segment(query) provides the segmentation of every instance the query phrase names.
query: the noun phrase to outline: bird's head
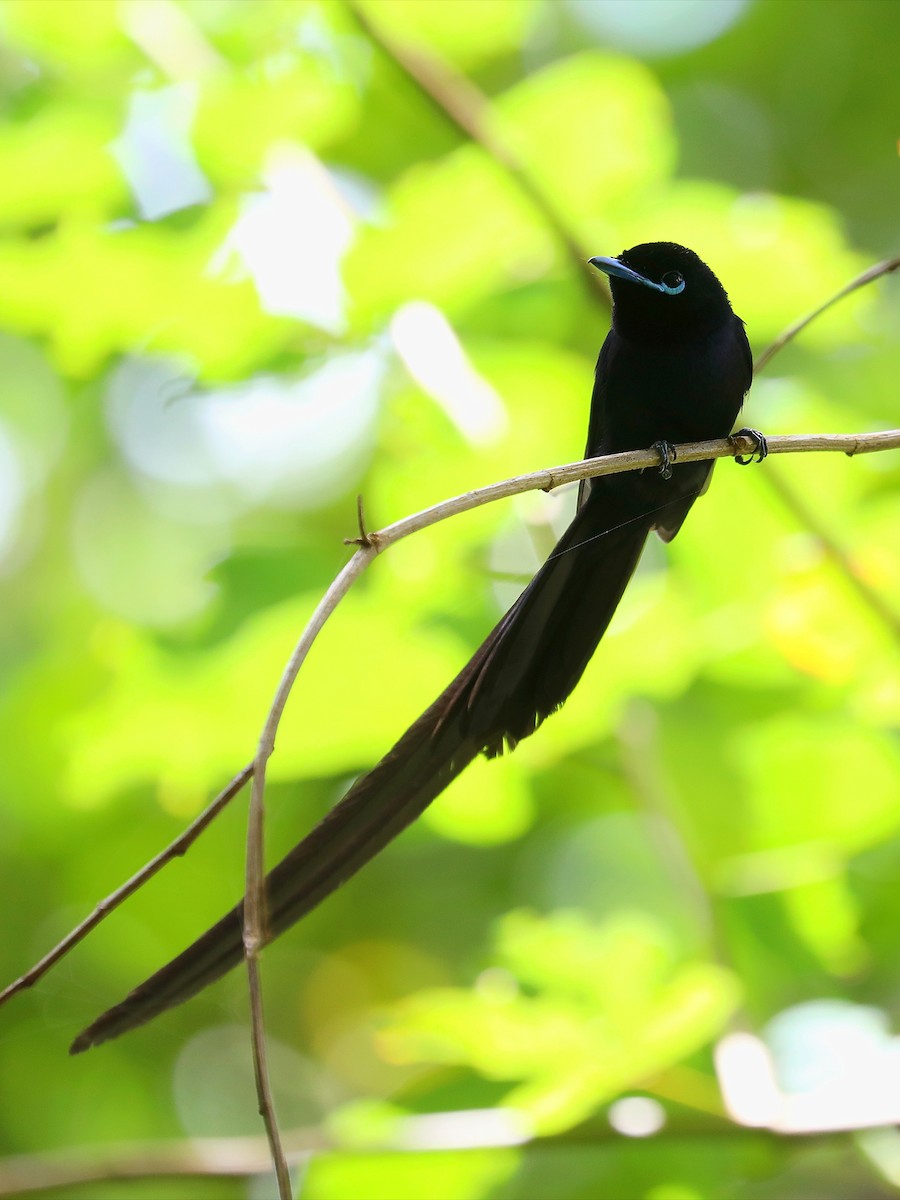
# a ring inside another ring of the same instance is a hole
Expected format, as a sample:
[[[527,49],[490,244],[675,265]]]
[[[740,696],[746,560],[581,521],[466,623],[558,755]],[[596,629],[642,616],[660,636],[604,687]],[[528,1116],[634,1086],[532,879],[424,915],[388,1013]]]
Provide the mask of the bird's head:
[[[589,260],[592,265],[609,276],[614,305],[613,326],[624,336],[638,340],[668,340],[702,336],[726,323],[733,315],[727,294],[713,271],[690,249],[669,241],[639,244],[614,258],[594,257]]]

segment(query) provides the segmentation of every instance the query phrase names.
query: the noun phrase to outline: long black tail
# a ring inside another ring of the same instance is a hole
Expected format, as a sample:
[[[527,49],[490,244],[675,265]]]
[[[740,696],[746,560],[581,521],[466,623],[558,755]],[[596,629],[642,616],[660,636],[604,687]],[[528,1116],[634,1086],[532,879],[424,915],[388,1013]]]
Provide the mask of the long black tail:
[[[589,496],[545,564],[461,672],[370,772],[358,779],[334,809],[267,876],[267,912],[270,937],[275,937],[311,910],[381,850],[426,808],[480,751],[493,756],[513,747],[564,702],[578,681],[608,625],[635,567],[654,518],[623,504],[621,492],[608,479],[596,480]],[[73,1042],[71,1053],[78,1053],[146,1022],[161,1012],[188,999],[238,964],[242,957],[242,902],[182,953],[100,1017]]]

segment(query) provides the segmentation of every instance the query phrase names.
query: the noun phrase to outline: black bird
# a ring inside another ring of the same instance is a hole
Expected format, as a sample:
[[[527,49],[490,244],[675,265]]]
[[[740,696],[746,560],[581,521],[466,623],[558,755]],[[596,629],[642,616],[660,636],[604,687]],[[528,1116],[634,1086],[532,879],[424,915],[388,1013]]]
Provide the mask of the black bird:
[[[600,477],[582,483],[576,515],[545,564],[455,679],[374,768],[357,780],[336,807],[272,870],[267,879],[268,939],[284,931],[356,872],[421,813],[479,752],[493,758],[531,734],[570,695],[613,616],[651,530],[670,542],[709,480],[713,462],[675,463],[671,443],[727,437],[752,381],[752,358],[744,329],[717,277],[694,252],[674,243],[640,244],[616,257],[589,260],[610,278],[614,304],[611,327],[597,362],[586,451],[588,457],[654,446],[661,450],[661,468]],[[241,903],[189,947],[81,1033],[72,1046],[73,1054],[112,1038],[192,996],[238,964],[243,956]],[[757,434],[760,459],[765,453],[764,439]]]

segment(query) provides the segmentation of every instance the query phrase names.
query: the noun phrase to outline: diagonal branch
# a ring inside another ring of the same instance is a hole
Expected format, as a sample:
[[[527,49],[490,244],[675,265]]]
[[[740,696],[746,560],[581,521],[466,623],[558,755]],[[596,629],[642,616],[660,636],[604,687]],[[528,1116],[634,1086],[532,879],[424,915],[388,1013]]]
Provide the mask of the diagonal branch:
[[[241,790],[252,774],[253,764],[248,764],[239,771],[232,780],[219,794],[180,835],[121,886],[97,904],[93,912],[78,925],[35,965],[0,993],[0,1006],[18,993],[31,987],[111,913],[155,875],[164,866],[175,858],[184,855],[190,846],[213,820]]]
[[[770,487],[798,522],[812,532],[827,557],[838,570],[857,597],[884,625],[893,635],[894,640],[900,644],[900,616],[857,568],[850,556],[815,510],[797,490],[789,487],[781,472],[770,473]]]
[[[757,358],[754,363],[754,374],[758,374],[778,352],[817,318],[841,300],[879,278],[900,269],[900,255],[868,268],[834,295],[814,310],[784,330]]]
[[[503,168],[538,212],[570,261],[591,299],[608,312],[612,301],[604,278],[587,266],[589,254],[543,188],[507,143],[495,131],[489,100],[471,80],[455,71],[445,62],[424,50],[395,39],[370,17],[364,5],[355,0],[344,0],[344,5],[364,33],[410,81],[433,108],[467,138],[483,148],[489,156]]]

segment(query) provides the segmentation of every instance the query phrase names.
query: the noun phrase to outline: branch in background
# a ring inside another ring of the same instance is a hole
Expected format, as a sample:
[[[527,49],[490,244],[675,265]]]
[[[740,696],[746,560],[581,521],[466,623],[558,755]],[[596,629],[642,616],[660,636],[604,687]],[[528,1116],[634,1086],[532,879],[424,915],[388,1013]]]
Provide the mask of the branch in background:
[[[791,341],[813,321],[841,300],[877,279],[885,275],[900,269],[900,255],[868,268],[833,296],[806,316],[790,326],[779,335],[754,362],[754,374],[761,372],[775,354]]]
[[[266,1137],[223,1137],[126,1143],[108,1147],[93,1147],[86,1151],[63,1151],[10,1157],[0,1162],[0,1198],[14,1198],[37,1192],[124,1180],[172,1178],[242,1178],[268,1174],[272,1164]],[[322,1130],[292,1130],[284,1134],[288,1160],[293,1164],[303,1163],[313,1152],[327,1151],[333,1145]]]
[[[799,524],[806,526],[819,542],[822,549],[856,595],[881,621],[892,634],[895,640],[900,644],[900,616],[858,570],[848,553],[823,522],[812,506],[808,504],[801,494],[787,485],[781,474],[777,473],[770,478],[770,485],[783,504],[792,514]]]
[[[150,1142],[95,1148],[88,1153],[60,1152],[12,1157],[0,1163],[0,1197],[14,1198],[51,1189],[124,1180],[171,1178],[245,1178],[266,1173],[271,1168],[265,1138],[236,1137]],[[527,1149],[529,1153],[558,1150],[562,1146],[606,1147],[625,1144],[626,1138],[600,1116],[562,1134],[533,1137],[524,1132],[516,1111],[502,1109],[459,1111],[398,1118],[390,1134],[359,1148],[337,1141],[322,1127],[285,1132],[286,1157],[294,1164],[302,1164],[314,1153],[355,1150],[364,1153],[447,1152],[447,1133],[454,1134],[454,1150]],[[752,1140],[776,1151],[813,1138],[818,1147],[828,1140],[847,1147],[848,1131],[779,1134],[765,1128],[747,1128],[715,1116],[668,1112],[665,1126],[648,1141],[670,1145],[698,1139],[734,1139],[744,1145]]]
[[[545,191],[510,147],[496,132],[490,101],[471,80],[455,71],[446,63],[426,51],[395,39],[367,14],[366,7],[355,0],[344,0],[345,6],[363,32],[410,81],[433,108],[467,138],[478,145],[509,174],[540,215],[569,259],[590,297],[608,312],[611,305],[610,293],[604,279],[588,267],[587,261],[593,252],[587,252]]]
[[[733,967],[712,897],[704,884],[701,873],[673,816],[673,803],[660,763],[661,755],[659,743],[657,713],[648,700],[631,699],[616,730],[621,770],[637,803],[637,811],[644,825],[646,837],[674,888],[687,899],[697,926],[711,950],[713,959],[722,966]]]

